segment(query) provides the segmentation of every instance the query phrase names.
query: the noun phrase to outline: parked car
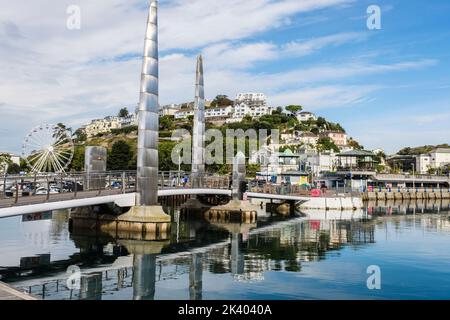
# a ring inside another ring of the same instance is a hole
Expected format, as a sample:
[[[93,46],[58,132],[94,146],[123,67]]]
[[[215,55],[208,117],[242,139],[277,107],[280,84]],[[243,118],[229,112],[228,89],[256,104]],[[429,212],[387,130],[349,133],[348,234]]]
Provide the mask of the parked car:
[[[40,187],[42,188],[38,188],[35,193],[35,195],[47,195],[48,191],[46,188]]]
[[[122,183],[118,181],[115,181],[111,183],[111,188],[116,189],[120,189],[122,187]]]
[[[43,187],[37,189],[35,195],[47,195],[49,191],[50,194],[57,194],[61,193],[61,189],[57,187],[51,185],[50,190],[46,190],[48,189]]]

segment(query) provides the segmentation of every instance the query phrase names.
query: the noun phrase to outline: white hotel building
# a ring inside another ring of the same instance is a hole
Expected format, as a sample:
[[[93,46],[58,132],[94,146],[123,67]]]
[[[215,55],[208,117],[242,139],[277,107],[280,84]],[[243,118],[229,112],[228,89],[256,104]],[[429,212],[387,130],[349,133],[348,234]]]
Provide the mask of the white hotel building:
[[[119,129],[131,126],[134,126],[138,124],[137,115],[136,113],[131,113],[129,116],[121,118],[122,117],[109,116],[103,119],[98,119],[94,120],[89,124],[84,127],[84,131],[89,139],[94,136],[101,133],[109,133],[113,129]]]
[[[266,96],[261,93],[242,93],[237,95],[234,106],[219,107],[213,108],[209,108],[205,110],[205,118],[209,119],[220,118],[227,118],[227,123],[236,122],[240,122],[246,115],[256,118],[265,115],[270,115],[272,112],[272,108],[268,106]],[[194,111],[190,109],[176,111],[174,115],[175,119],[184,119],[194,115]]]

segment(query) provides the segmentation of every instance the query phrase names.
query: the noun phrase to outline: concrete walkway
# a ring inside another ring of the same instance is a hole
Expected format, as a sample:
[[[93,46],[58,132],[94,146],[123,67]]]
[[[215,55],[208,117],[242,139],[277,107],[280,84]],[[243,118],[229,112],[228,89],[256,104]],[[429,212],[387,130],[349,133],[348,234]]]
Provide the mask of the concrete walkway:
[[[1,282],[0,283],[0,300],[37,300],[37,298],[33,297],[14,288]]]

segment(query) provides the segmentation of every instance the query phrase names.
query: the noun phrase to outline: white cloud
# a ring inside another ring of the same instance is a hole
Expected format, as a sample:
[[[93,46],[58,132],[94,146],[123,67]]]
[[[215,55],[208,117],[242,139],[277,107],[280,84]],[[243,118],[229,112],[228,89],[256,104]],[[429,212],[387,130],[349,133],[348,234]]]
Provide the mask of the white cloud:
[[[325,47],[330,46],[336,46],[351,42],[360,41],[364,40],[368,38],[368,33],[356,32],[349,33],[340,33],[332,35],[301,41],[294,41],[287,44],[284,48],[284,52],[285,54],[298,57],[308,55]]]
[[[268,0],[223,0],[207,1],[207,6],[204,0],[173,0],[162,6],[161,21],[161,44],[163,48],[192,48],[204,46],[205,44],[246,38],[261,32],[289,23],[288,18],[298,13],[310,11],[332,6],[354,2],[351,0],[280,0],[276,1]]]
[[[270,100],[273,105],[280,106],[300,103],[308,108],[308,110],[316,110],[347,106],[351,106],[363,102],[368,99],[369,94],[381,88],[377,86],[366,86],[362,85],[358,86],[350,85],[340,85],[338,86],[330,86],[308,87],[288,92],[283,92],[270,96]]]
[[[71,31],[66,28],[66,7],[73,4],[72,0],[55,0],[15,1],[0,0],[0,73],[3,79],[0,83],[0,109],[2,129],[15,134],[14,141],[3,134],[0,138],[0,148],[18,149],[21,138],[30,128],[42,122],[67,122],[72,126],[81,125],[87,119],[114,113],[124,105],[132,107],[138,102],[141,56],[145,28],[147,0],[78,0],[81,10],[81,31]],[[210,98],[221,92],[232,96],[239,91],[262,91],[267,93],[277,105],[299,100],[312,108],[324,108],[361,101],[377,88],[372,85],[345,85],[336,82],[360,76],[415,69],[436,64],[435,60],[423,60],[385,64],[344,61],[339,65],[321,64],[281,72],[276,70],[276,61],[287,57],[307,55],[328,47],[364,40],[367,35],[360,33],[342,33],[305,40],[297,40],[285,45],[264,41],[248,42],[249,37],[292,23],[294,14],[352,3],[352,0],[189,0],[160,0],[160,95],[162,104],[192,100],[194,95],[195,51],[205,54],[206,92]],[[268,70],[254,67],[270,60],[275,67]]]

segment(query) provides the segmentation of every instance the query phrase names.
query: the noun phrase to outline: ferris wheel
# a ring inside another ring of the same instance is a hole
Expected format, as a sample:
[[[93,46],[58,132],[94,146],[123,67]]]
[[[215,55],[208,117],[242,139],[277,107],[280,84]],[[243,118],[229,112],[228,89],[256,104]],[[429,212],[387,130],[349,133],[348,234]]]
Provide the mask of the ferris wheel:
[[[51,172],[60,173],[65,171],[71,162],[74,154],[74,146],[70,132],[61,126],[46,124],[38,126],[31,130],[29,134],[24,139],[22,147],[22,156],[31,170],[36,173],[47,172]]]

